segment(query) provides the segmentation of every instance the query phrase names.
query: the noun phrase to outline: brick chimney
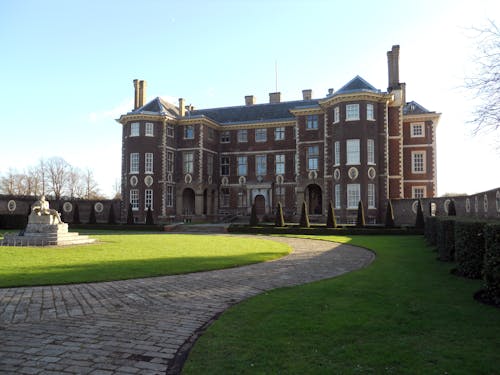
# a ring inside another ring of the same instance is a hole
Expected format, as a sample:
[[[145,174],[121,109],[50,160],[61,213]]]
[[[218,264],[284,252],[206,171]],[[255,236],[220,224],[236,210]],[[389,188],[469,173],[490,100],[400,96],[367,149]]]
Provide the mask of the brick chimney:
[[[184,98],[180,98],[178,99],[179,103],[179,115],[180,117],[184,117],[185,115],[185,100]]]
[[[143,80],[139,80],[135,79],[133,80],[134,88],[134,110],[139,108],[141,107],[145,104],[146,92],[146,82]]]
[[[269,93],[269,103],[272,104],[280,103],[281,99],[281,94],[280,92],[277,92],[273,93]]]
[[[138,80],[136,79],[133,80],[134,88],[134,107],[133,109],[135,110],[140,107],[138,105],[139,102],[138,95],[139,97]]]
[[[249,95],[245,96],[245,105],[247,106],[254,105],[256,102],[256,97],[253,95]]]
[[[312,90],[310,89],[304,89],[306,90],[302,90],[303,101],[304,100],[311,100],[312,98]]]
[[[400,45],[393,45],[392,50],[387,52],[388,64],[388,91],[392,91],[392,90],[400,88],[399,75],[399,55]]]

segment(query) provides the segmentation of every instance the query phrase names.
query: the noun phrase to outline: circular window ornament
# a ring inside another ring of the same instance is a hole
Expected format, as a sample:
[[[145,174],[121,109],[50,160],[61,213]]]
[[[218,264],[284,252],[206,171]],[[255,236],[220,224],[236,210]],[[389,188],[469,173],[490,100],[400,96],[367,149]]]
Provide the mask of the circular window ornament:
[[[15,201],[13,200],[9,200],[7,204],[7,208],[9,212],[14,212],[16,209],[17,205]]]
[[[284,179],[283,175],[277,175],[276,178],[276,183],[278,184],[282,184],[284,183]]]
[[[136,187],[138,183],[138,179],[137,176],[133,176],[130,178],[130,182],[131,186],[135,187],[135,185]]]
[[[67,213],[69,213],[73,211],[73,206],[71,202],[65,202],[63,205],[63,211]]]
[[[153,183],[153,177],[148,175],[148,176],[145,177],[144,182],[147,187],[150,187]]]
[[[412,210],[414,214],[417,214],[418,206],[418,202],[420,201],[416,200],[412,203]]]
[[[208,176],[208,184],[212,184],[213,180],[213,177],[212,176]]]
[[[95,212],[100,213],[102,213],[104,208],[103,204],[101,202],[97,202],[96,204],[95,202],[94,208]]]
[[[317,171],[315,170],[310,170],[308,174],[308,178],[311,180],[315,180],[317,177]]]
[[[496,194],[496,208],[497,212],[499,212],[500,214],[500,191],[497,191]]]
[[[465,205],[465,207],[466,213],[470,213],[471,208],[470,199],[471,198],[466,198]]]
[[[475,212],[476,213],[478,213],[479,209],[479,207],[478,196],[475,196],[474,206]]]
[[[246,178],[244,176],[240,176],[239,179],[239,183],[240,185],[244,185],[246,182]]]
[[[372,180],[376,177],[376,173],[375,168],[371,167],[368,170],[367,175],[368,173],[368,178]]]
[[[171,173],[168,173],[167,176],[167,181],[168,183],[172,183],[173,182],[173,178]]]
[[[264,181],[262,180],[264,179],[263,176],[259,175],[258,177],[257,175],[257,180],[259,183]],[[241,177],[243,177],[242,175]]]
[[[341,180],[340,179],[341,174],[340,169],[338,169],[338,168],[334,170],[334,179],[337,181]]]
[[[450,199],[446,199],[444,202],[443,206],[444,208],[445,213],[448,214],[449,205],[450,203]]]
[[[192,180],[192,178],[191,174],[186,174],[184,180],[186,184],[191,184]]]
[[[358,169],[355,167],[351,167],[348,171],[348,175],[351,180],[355,180],[358,177],[359,173]]]
[[[487,213],[488,209],[488,198],[486,194],[484,194],[483,199],[483,208],[485,213]]]
[[[221,183],[223,186],[227,186],[229,182],[227,177],[223,177],[221,181]]]

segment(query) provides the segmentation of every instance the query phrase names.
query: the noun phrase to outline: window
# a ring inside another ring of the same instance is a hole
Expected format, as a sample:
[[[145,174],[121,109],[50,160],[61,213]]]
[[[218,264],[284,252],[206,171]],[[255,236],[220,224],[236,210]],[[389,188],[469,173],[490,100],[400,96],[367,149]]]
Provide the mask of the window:
[[[375,164],[375,159],[374,140],[372,139],[368,139],[367,142],[367,163],[370,164]]]
[[[410,124],[411,132],[411,137],[425,137],[425,127],[423,122],[419,122],[421,123],[412,123]]]
[[[229,176],[229,170],[230,165],[229,156],[222,156],[221,159],[221,175],[224,176]]]
[[[411,153],[412,161],[412,173],[416,173],[418,174],[425,173],[425,152],[419,151],[415,151]]]
[[[215,132],[214,128],[210,127],[208,127],[208,139],[213,140],[215,137]]]
[[[184,152],[183,155],[183,172],[184,174],[188,174],[188,173],[192,174],[194,169],[194,152],[192,151],[188,151],[190,152]]]
[[[335,189],[335,198],[334,196],[335,203],[335,207],[336,209],[340,209],[341,207],[341,185],[339,184],[335,184],[334,191]]]
[[[319,158],[319,146],[315,145],[317,146],[309,146],[307,149],[307,162],[308,170],[318,170]]]
[[[174,129],[173,125],[168,124],[167,127],[167,136],[170,137],[174,137]]]
[[[184,139],[194,139],[194,126],[192,125],[188,125],[184,126]]]
[[[265,128],[261,129],[255,129],[255,141],[258,142],[263,142],[267,141],[267,129]]]
[[[153,173],[153,153],[145,153],[145,173]]]
[[[149,122],[148,121],[145,125],[145,136],[154,136],[154,124]]]
[[[212,154],[208,154],[207,157],[207,173],[209,176],[213,175],[214,156]]]
[[[241,130],[238,130],[237,137],[239,143],[244,143],[248,141],[248,131],[245,129]]]
[[[246,176],[247,174],[247,157],[245,156],[240,156],[237,158],[238,166],[238,176]]]
[[[360,164],[360,140],[358,139],[351,139],[346,141],[346,164],[349,165],[353,165]]]
[[[283,175],[285,172],[285,155],[283,154],[279,154],[275,155],[275,174],[278,175]]]
[[[171,151],[167,151],[167,155],[166,153],[167,158],[167,162],[166,166],[167,170],[167,173],[173,173],[174,169],[174,153]]]
[[[285,138],[285,128],[283,127],[278,127],[276,128],[275,129],[275,140],[284,140]]]
[[[222,188],[221,191],[220,199],[221,199],[220,203],[221,207],[229,207],[230,199],[230,193],[229,188]]]
[[[334,108],[334,119],[333,123],[338,123],[340,120],[340,109],[338,106]]]
[[[239,190],[238,193],[238,198],[237,203],[238,207],[245,207],[247,206],[246,191],[242,190]]]
[[[139,190],[137,189],[131,189],[130,192],[130,203],[132,206],[132,210],[138,210],[139,208]]]
[[[334,144],[334,165],[338,166],[339,164],[340,166],[340,143],[339,141],[335,141]]]
[[[346,105],[346,121],[351,121],[358,120],[360,119],[359,114],[359,104],[350,104]]]
[[[229,143],[230,141],[230,132],[228,131],[223,131],[220,136],[220,143]]]
[[[421,198],[425,198],[426,194],[426,187],[424,186],[414,186],[416,187],[412,187],[412,198],[416,198],[417,199]]]
[[[264,155],[258,155],[254,158],[256,158],[256,176],[263,176],[267,174],[267,163],[266,156]]]
[[[130,173],[139,173],[139,153],[131,153],[130,156]]]
[[[152,211],[153,209],[153,190],[151,189],[146,189],[145,192],[145,210],[146,210],[150,207]]]
[[[174,196],[173,195],[174,190],[172,185],[167,185],[166,203],[166,206],[169,207],[173,207]]]
[[[375,191],[375,184],[369,184],[367,185],[368,189],[368,193],[367,200],[368,208],[376,208]]]
[[[360,200],[360,184],[347,184],[347,208],[350,209],[356,209],[358,208],[358,204]]]
[[[313,129],[318,129],[318,115],[308,115],[306,118],[306,129],[310,130]]]
[[[140,123],[136,122],[135,123],[131,123],[130,130],[130,136],[132,137],[139,136],[140,134]]]
[[[372,121],[376,120],[375,119],[374,114],[374,105],[372,104],[367,104],[366,111],[367,120]]]

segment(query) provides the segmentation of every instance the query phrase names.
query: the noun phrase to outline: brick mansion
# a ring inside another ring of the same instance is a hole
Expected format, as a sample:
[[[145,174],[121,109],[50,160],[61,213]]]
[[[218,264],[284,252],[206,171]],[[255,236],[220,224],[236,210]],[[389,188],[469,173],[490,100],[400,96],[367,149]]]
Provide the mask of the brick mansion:
[[[310,215],[326,215],[329,201],[333,203],[339,223],[355,222],[359,200],[363,202],[367,223],[383,223],[387,199],[435,197],[436,193],[436,129],[440,115],[413,101],[406,102],[405,83],[399,82],[399,46],[394,46],[388,53],[388,91],[377,89],[358,75],[337,91],[330,89],[326,97],[314,98],[311,90],[302,90],[302,100],[282,101],[280,92],[269,93],[269,103],[257,103],[254,96],[246,96],[242,106],[201,109],[188,106],[182,97],[175,106],[159,98],[146,102],[146,81],[134,80],[135,93],[134,109],[117,120],[122,126],[122,166],[121,177],[123,206],[122,217],[126,217],[129,203],[136,222],[144,222],[149,206],[157,223],[189,217],[195,220],[219,220],[226,216],[248,216],[254,204],[259,216],[274,214],[277,203],[281,201],[286,217],[298,219],[303,200],[307,202]]]

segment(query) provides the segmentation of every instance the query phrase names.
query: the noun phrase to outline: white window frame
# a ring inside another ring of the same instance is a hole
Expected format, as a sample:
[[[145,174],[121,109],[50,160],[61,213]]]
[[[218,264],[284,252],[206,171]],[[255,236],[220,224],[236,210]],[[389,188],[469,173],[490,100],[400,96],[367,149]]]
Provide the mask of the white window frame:
[[[306,153],[307,159],[307,170],[310,171],[315,170],[315,171],[319,170],[319,147],[318,145],[314,145],[312,146],[308,146],[307,149],[307,155]],[[310,152],[313,150],[317,150],[317,152]]]
[[[369,121],[375,121],[374,104],[370,103],[367,103],[366,110],[366,114],[368,122]]]
[[[140,123],[138,122],[134,122],[130,124],[130,137],[136,137],[140,136]]]
[[[247,193],[244,189],[240,189],[238,192],[237,203],[237,207],[241,208],[243,207],[247,207]]]
[[[368,184],[367,185],[367,204],[369,209],[375,209],[376,207],[376,192],[375,185],[376,184],[370,183]]]
[[[255,142],[266,142],[267,140],[267,128],[259,128],[255,129]]]
[[[375,144],[374,139],[367,139],[367,164],[371,165],[375,165]]]
[[[340,108],[341,107],[337,106],[335,108],[334,106],[333,116],[334,120],[333,121],[334,124],[340,122]]]
[[[340,164],[340,141],[335,141],[334,144],[334,166],[339,166]]]
[[[186,151],[184,152],[183,153],[183,173],[186,174],[193,174],[194,170],[194,151]]]
[[[166,154],[167,160],[166,165],[167,173],[173,173],[174,171],[174,152],[172,151],[167,151]]]
[[[347,198],[347,209],[357,209],[358,207],[359,202],[361,198],[360,184],[347,184],[346,194]]]
[[[425,198],[426,198],[427,193],[426,190],[426,186],[412,186],[412,198],[416,199]]]
[[[207,157],[207,173],[209,176],[213,175],[214,167],[214,155],[212,154],[208,154]]]
[[[277,141],[284,140],[285,138],[285,127],[278,127],[274,129],[275,139]]]
[[[413,138],[421,138],[425,137],[425,123],[423,122],[419,122],[415,123],[410,123],[410,137]]]
[[[238,156],[237,159],[237,168],[238,176],[247,176],[248,170],[248,157],[246,156]]]
[[[174,197],[174,186],[172,185],[167,185],[166,202],[166,206],[169,207],[173,207]]]
[[[137,189],[130,189],[129,200],[129,201],[132,206],[132,210],[134,211],[138,211],[139,209],[139,190]]]
[[[424,151],[412,151],[411,154],[411,163],[412,173],[415,174],[425,174],[426,172],[426,152]],[[422,156],[420,160],[416,159],[420,156]]]
[[[355,121],[360,120],[359,103],[355,103],[357,104],[347,104],[346,107],[346,121]]]
[[[281,175],[285,174],[285,155],[283,154],[276,154],[275,157],[275,174],[277,175]]]
[[[335,194],[334,199],[335,203],[335,207],[336,209],[340,209],[341,207],[341,185],[339,184],[335,184],[334,190]]]
[[[153,153],[145,153],[145,174],[153,174]]]
[[[347,140],[346,141],[346,165],[360,165],[360,139],[349,139]]]
[[[145,203],[144,210],[147,211],[149,205],[151,208],[152,211],[153,209],[153,189],[145,189]]]
[[[184,139],[193,139],[195,138],[194,134],[195,132],[194,125],[185,125],[184,128]]]
[[[222,131],[220,135],[220,143],[230,143],[230,131]]]
[[[265,155],[256,155],[255,158],[255,172],[256,176],[265,176],[267,173],[267,156]]]
[[[139,166],[140,158],[139,153],[130,153],[130,173],[133,174],[138,174],[139,172]]]
[[[238,143],[247,143],[248,141],[248,130],[246,129],[239,129],[237,133],[237,137]]]
[[[306,129],[309,130],[316,130],[318,129],[319,117],[318,115],[307,115],[306,118]]]
[[[221,156],[220,160],[221,166],[221,176],[229,176],[230,174],[230,157],[228,156]]]
[[[167,124],[167,136],[170,137],[174,137],[174,126],[170,124]]]
[[[153,137],[154,135],[154,124],[150,122],[146,122],[145,125],[145,136]]]

